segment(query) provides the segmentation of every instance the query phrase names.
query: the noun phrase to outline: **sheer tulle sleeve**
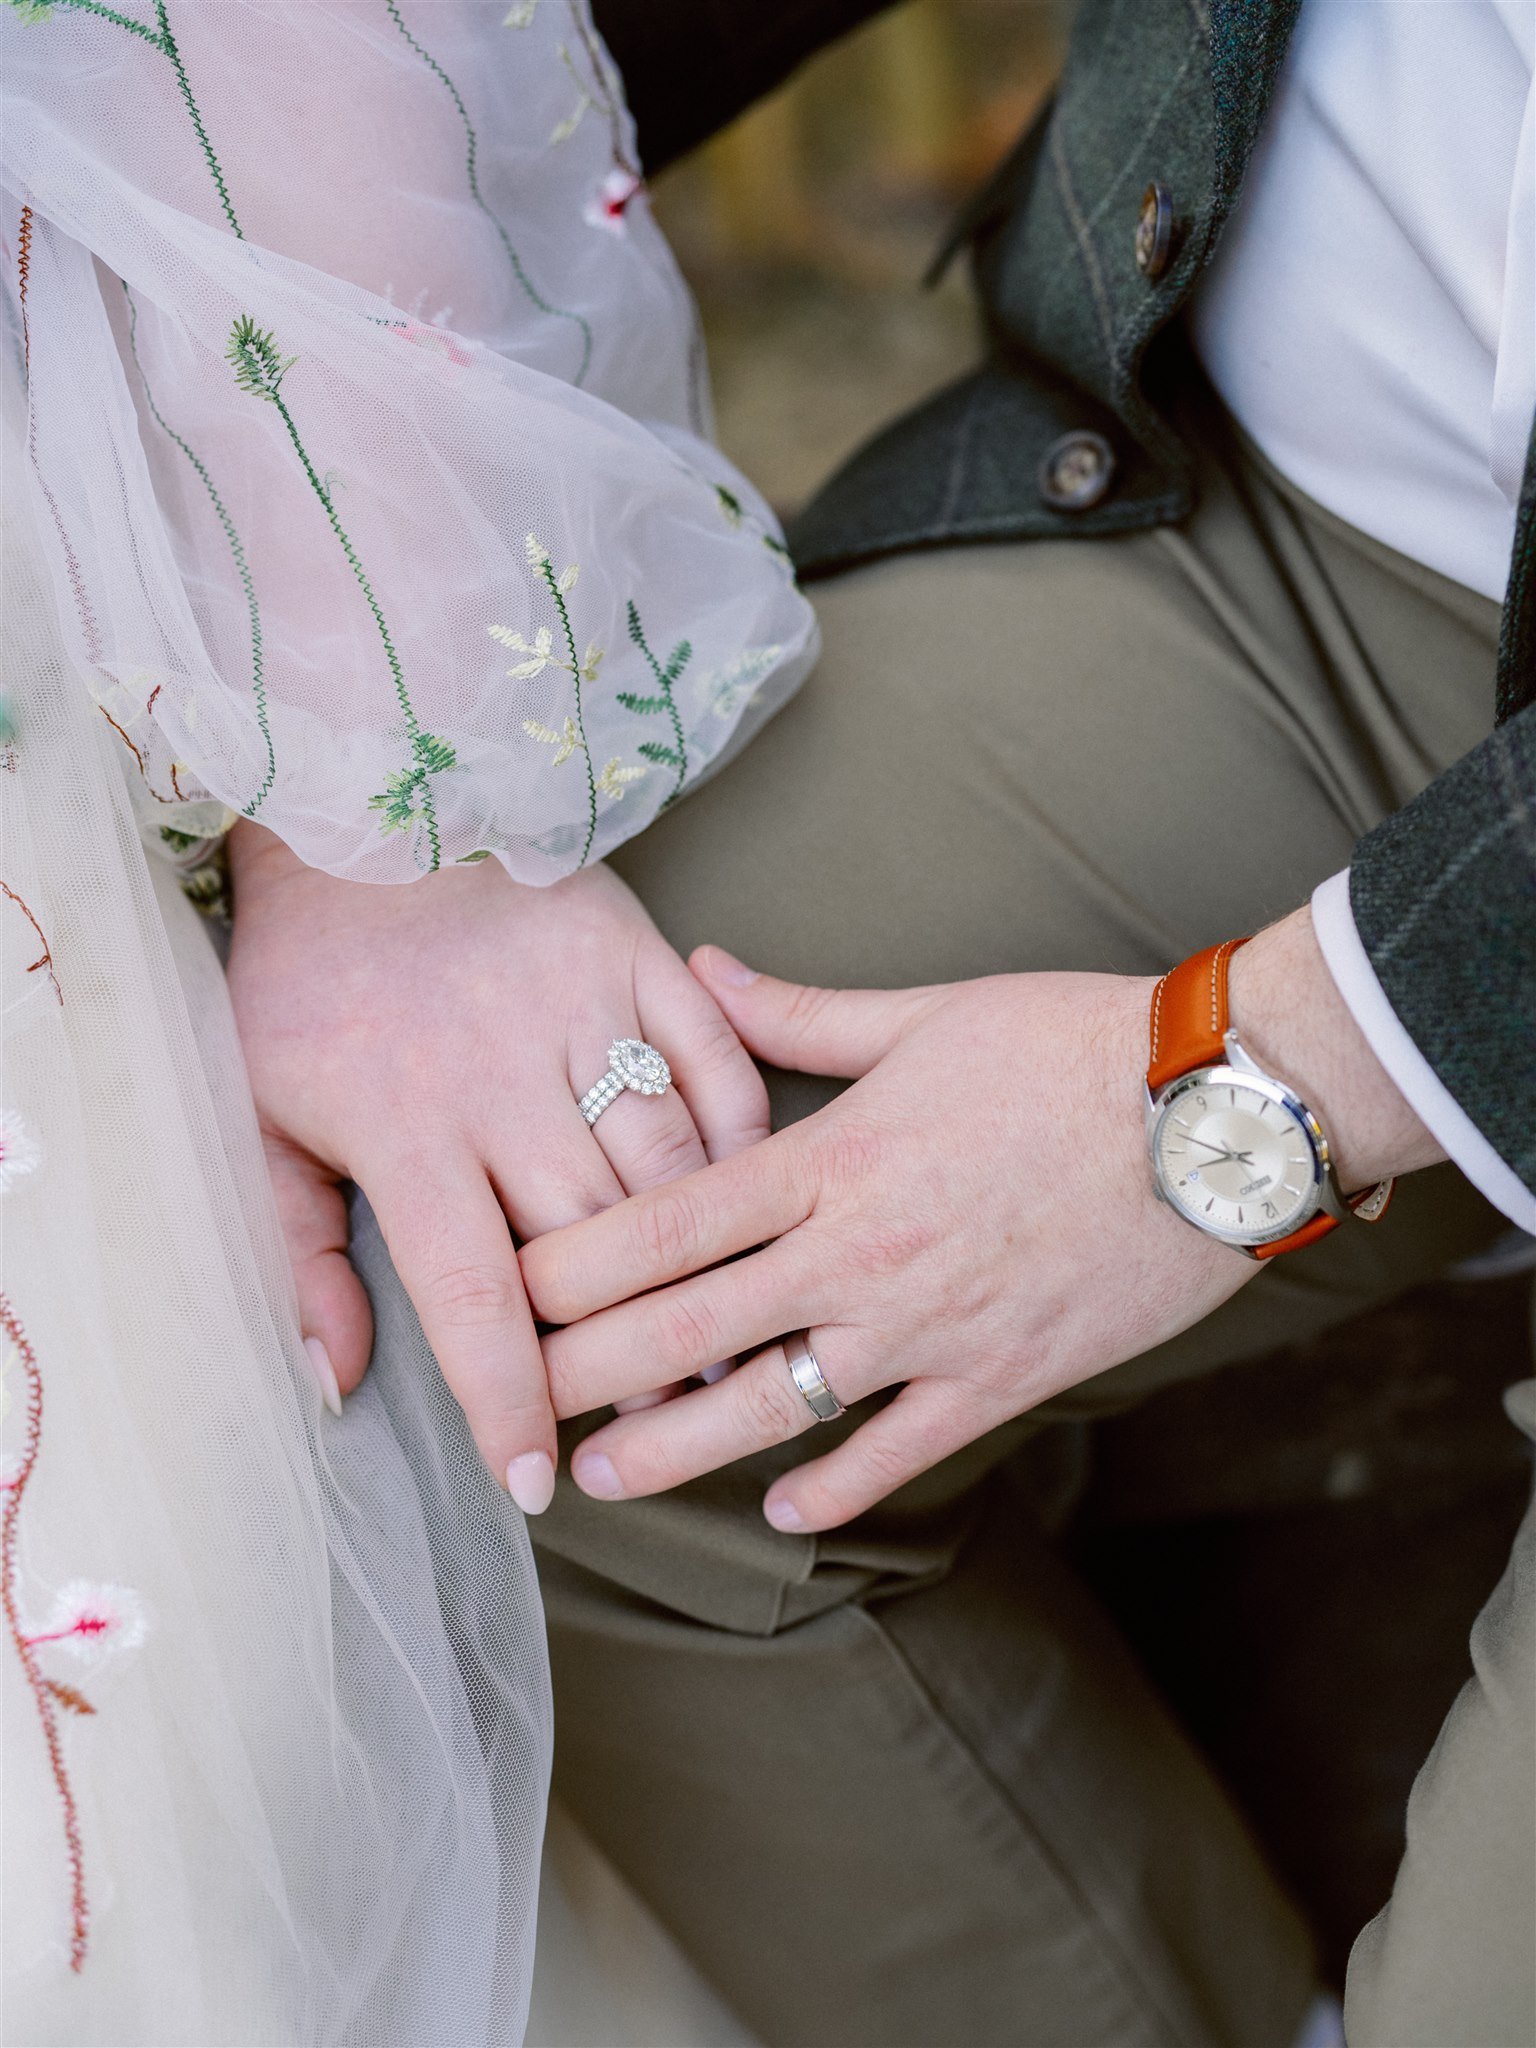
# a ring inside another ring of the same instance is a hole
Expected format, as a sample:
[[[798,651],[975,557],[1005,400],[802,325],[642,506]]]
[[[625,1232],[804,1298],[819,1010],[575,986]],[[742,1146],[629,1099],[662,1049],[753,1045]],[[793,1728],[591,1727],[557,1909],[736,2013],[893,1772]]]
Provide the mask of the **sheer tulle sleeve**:
[[[0,23],[8,105],[3,154],[17,346],[28,377],[28,461],[66,634],[102,714],[116,728],[143,814],[173,837],[249,815],[280,834],[307,863],[362,880],[405,881],[446,863],[496,856],[519,881],[547,882],[601,857],[648,822],[788,698],[815,654],[815,630],[768,508],[709,444],[694,309],[645,204],[627,111],[581,0],[174,0],[4,0]]]

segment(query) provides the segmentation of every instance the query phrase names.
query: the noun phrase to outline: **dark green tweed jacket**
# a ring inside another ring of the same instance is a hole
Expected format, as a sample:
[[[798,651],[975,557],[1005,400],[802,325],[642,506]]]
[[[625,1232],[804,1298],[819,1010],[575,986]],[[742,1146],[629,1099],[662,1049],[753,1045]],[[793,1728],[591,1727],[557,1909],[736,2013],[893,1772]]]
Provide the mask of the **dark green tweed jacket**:
[[[1177,385],[1183,345],[1178,320],[1236,202],[1298,10],[1299,0],[1081,0],[1067,61],[1052,103],[968,212],[961,233],[972,247],[989,345],[985,364],[877,436],[844,467],[796,522],[790,537],[802,574],[812,578],[886,553],[953,543],[1116,532],[1181,519],[1192,507],[1190,458],[1160,399]],[[1498,723],[1488,739],[1357,845],[1350,870],[1354,919],[1387,997],[1439,1077],[1528,1188],[1536,1189],[1536,431],[1532,434],[1502,629],[1497,682]],[[731,0],[596,0],[596,16],[625,75],[647,159],[654,169],[723,123],[815,49],[888,0],[794,0],[763,17]],[[1112,488],[1083,510],[1060,511],[1041,499],[1041,458],[1061,436],[1085,430],[1104,436],[1115,454]],[[1135,233],[1142,193],[1154,179],[1169,191],[1178,225],[1167,266],[1152,278],[1136,262]]]

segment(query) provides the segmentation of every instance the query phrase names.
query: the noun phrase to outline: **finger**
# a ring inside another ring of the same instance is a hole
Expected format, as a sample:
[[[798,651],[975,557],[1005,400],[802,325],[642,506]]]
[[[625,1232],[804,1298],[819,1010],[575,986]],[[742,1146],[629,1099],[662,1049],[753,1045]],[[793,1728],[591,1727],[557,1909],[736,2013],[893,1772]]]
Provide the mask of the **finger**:
[[[545,1082],[505,1101],[478,1146],[505,1214],[518,1238],[530,1239],[601,1213],[624,1199],[625,1190],[582,1119],[564,1073],[552,1062]]]
[[[768,1093],[759,1069],[711,995],[669,950],[663,955],[654,975],[643,967],[636,986],[643,1031],[666,1032],[677,1051],[673,1063],[675,1085],[687,1105],[709,1161],[726,1158],[768,1138],[771,1127]]]
[[[645,1095],[627,1088],[587,1127],[577,1111],[577,1118],[607,1162],[624,1193],[633,1195],[703,1168],[709,1161],[686,1100],[675,1086],[658,1095]],[[572,1093],[577,1097],[599,1074],[599,1062],[588,1053],[573,1056]],[[668,1063],[680,1055],[674,1045],[669,1045]]]
[[[410,1170],[360,1175],[399,1275],[419,1315],[424,1335],[492,1473],[527,1513],[542,1513],[553,1492],[557,1440],[542,1357],[523,1288],[507,1220],[482,1169],[468,1155],[427,1172],[414,1162]]]
[[[775,1344],[751,1359],[725,1381],[689,1393],[663,1410],[623,1417],[592,1433],[572,1456],[572,1475],[582,1490],[599,1499],[631,1498],[666,1490],[732,1462],[803,1434],[817,1419],[791,1379],[781,1343]],[[820,1326],[814,1331],[817,1356],[845,1403],[862,1398],[888,1382],[885,1369],[855,1333]]]
[[[279,1220],[294,1276],[300,1325],[308,1358],[328,1409],[339,1416],[342,1394],[352,1392],[364,1377],[372,1346],[372,1317],[367,1295],[348,1258],[349,1231],[345,1201],[337,1177],[310,1154],[274,1134],[265,1134],[264,1141]]]
[[[758,1252],[664,1290],[607,1309],[545,1336],[542,1344],[555,1413],[564,1419],[703,1372],[717,1361],[766,1344],[788,1328],[802,1327],[826,1304],[817,1285],[815,1247],[803,1248],[795,1233]]]
[[[980,1436],[1000,1418],[982,1416],[950,1381],[916,1380],[825,1456],[812,1460],[775,1482],[764,1499],[764,1514],[771,1524],[787,1534],[809,1533],[835,1528],[864,1512],[909,1481]]]
[[[783,1069],[849,1079],[859,1079],[887,1054],[910,1023],[941,998],[942,990],[835,990],[799,985],[755,972],[716,946],[703,946],[693,953],[688,964],[717,1002],[743,1043],[762,1060]]]
[[[782,1235],[807,1218],[815,1196],[809,1132],[818,1120],[813,1117],[745,1152],[635,1197],[583,1223],[549,1233],[524,1246],[520,1255],[524,1279],[537,1316],[549,1323],[565,1324]]]

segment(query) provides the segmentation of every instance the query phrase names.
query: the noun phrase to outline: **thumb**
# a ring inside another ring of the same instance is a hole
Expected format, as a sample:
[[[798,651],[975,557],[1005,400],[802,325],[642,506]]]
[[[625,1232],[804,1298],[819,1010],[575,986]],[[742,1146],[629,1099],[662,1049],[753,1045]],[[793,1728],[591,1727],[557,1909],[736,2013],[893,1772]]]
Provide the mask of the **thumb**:
[[[783,1069],[857,1080],[882,1059],[928,1002],[929,991],[832,990],[799,985],[755,972],[719,947],[703,945],[690,956],[689,968],[706,986],[745,1044],[759,1059]]]
[[[328,1408],[339,1415],[341,1393],[351,1393],[364,1377],[372,1345],[372,1315],[367,1296],[347,1256],[349,1233],[345,1200],[337,1177],[310,1154],[282,1137],[267,1132],[264,1139],[279,1219],[293,1272],[305,1349]]]

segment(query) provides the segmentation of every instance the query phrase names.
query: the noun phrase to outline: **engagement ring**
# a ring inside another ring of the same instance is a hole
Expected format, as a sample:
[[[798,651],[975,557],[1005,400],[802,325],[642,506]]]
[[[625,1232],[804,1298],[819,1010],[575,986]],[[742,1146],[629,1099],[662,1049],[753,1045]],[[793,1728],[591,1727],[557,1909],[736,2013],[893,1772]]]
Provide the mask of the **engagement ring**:
[[[654,1047],[639,1039],[625,1037],[610,1045],[608,1072],[581,1097],[578,1107],[589,1127],[626,1089],[648,1096],[663,1096],[671,1084],[671,1073],[667,1061]]]

